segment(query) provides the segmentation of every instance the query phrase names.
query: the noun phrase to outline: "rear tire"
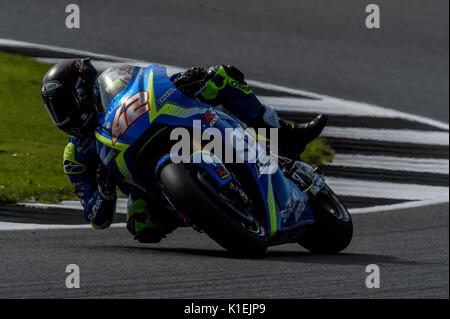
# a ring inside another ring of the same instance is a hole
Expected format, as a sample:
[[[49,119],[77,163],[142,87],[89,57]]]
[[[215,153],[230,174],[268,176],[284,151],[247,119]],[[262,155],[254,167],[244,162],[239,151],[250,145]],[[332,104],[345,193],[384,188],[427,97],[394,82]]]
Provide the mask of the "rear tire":
[[[185,168],[182,164],[169,163],[161,170],[160,177],[162,183],[169,197],[181,211],[186,212],[192,219],[195,224],[220,245],[236,255],[254,257],[262,255],[267,250],[268,244],[268,238],[267,233],[261,234],[256,234],[243,227],[242,224],[228,215],[226,209],[220,205],[220,199],[211,194],[207,194]]]
[[[335,195],[329,187],[325,186],[323,190],[312,199],[309,202],[316,220],[314,224],[307,226],[298,243],[313,253],[336,253],[342,251],[350,244],[353,233],[353,226],[351,217],[346,208],[339,198]]]

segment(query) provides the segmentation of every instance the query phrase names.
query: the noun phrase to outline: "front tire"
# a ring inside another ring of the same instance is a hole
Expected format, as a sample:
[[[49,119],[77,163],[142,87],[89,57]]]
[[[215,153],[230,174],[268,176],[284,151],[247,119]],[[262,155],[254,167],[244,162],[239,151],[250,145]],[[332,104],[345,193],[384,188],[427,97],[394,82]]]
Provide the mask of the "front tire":
[[[347,209],[341,201],[326,184],[323,190],[309,201],[313,213],[316,220],[314,224],[307,226],[298,243],[313,253],[337,253],[343,250],[350,244],[353,233],[353,226],[351,217]]]
[[[223,205],[220,205],[220,198],[205,192],[185,168],[183,164],[179,164],[169,163],[161,170],[160,179],[169,198],[176,204],[177,208],[186,213],[191,217],[195,224],[220,245],[236,255],[256,257],[264,254],[268,246],[268,237],[266,233],[262,234],[256,234],[245,228],[236,220],[230,217]]]

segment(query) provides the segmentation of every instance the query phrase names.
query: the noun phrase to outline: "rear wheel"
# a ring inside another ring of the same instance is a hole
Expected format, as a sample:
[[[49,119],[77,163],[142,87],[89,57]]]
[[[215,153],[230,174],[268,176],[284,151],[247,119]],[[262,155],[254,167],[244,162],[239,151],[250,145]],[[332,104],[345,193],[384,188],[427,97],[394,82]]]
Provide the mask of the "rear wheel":
[[[315,223],[307,226],[298,243],[313,253],[336,253],[342,251],[350,244],[353,233],[353,226],[351,217],[347,209],[342,202],[326,184],[321,192],[314,196],[309,202],[315,218]]]
[[[268,237],[264,225],[256,219],[252,221],[247,221],[236,217],[235,207],[231,207],[226,198],[221,194],[217,193],[211,189],[206,190],[199,182],[182,164],[169,163],[162,170],[160,174],[160,178],[165,190],[171,201],[182,211],[188,214],[196,225],[223,247],[235,254],[249,256],[258,256],[264,254],[268,245]]]

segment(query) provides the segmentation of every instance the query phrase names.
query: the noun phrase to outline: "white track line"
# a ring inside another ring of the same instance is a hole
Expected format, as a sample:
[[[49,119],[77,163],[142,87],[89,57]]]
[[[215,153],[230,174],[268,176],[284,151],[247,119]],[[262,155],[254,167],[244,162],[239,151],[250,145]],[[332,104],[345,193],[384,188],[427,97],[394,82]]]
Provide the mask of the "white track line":
[[[423,200],[441,200],[449,201],[449,191],[448,187],[395,183],[387,182],[369,181],[353,179],[326,177],[327,184],[340,196],[351,196],[371,198],[381,198],[403,200],[414,200],[418,201]]]
[[[248,80],[249,85],[294,94],[299,94],[308,97],[318,99],[317,101],[313,100],[296,98],[262,97],[263,100],[269,104],[279,105],[279,109],[286,107],[291,109],[302,110],[309,112],[323,112],[327,113],[340,112],[347,115],[362,115],[366,116],[383,117],[400,118],[420,123],[427,124],[442,129],[449,130],[449,124],[421,116],[406,113],[387,108],[360,102],[352,101],[307,91],[285,87],[258,81]],[[131,59],[110,55],[100,54],[88,51],[27,42],[0,38],[0,46],[7,46],[15,48],[31,48],[63,53],[69,53],[80,56],[90,56],[97,59],[104,60],[109,60],[117,62],[126,62],[134,64],[147,65],[151,64],[152,62]],[[172,66],[167,66],[170,72],[178,72],[185,69],[180,67]]]
[[[91,225],[87,224],[79,225],[70,225],[48,224],[44,224],[22,223],[0,222],[0,231],[15,230],[42,230],[65,229],[93,229]],[[126,223],[114,223],[109,227],[114,228],[118,227],[120,228],[126,226]]]
[[[429,200],[415,201],[409,202],[390,205],[386,205],[362,208],[354,208],[349,210],[352,215],[360,214],[364,214],[384,212],[389,212],[395,210],[401,210],[411,208],[409,209],[440,204],[448,202],[448,199],[434,200]],[[93,229],[89,224],[79,225],[63,225],[41,224],[12,223],[9,222],[0,222],[0,231],[23,230],[43,230],[66,229]],[[127,223],[115,223],[110,226],[112,228],[118,228],[125,227]]]
[[[14,48],[23,48],[43,50],[59,53],[66,54],[72,54],[81,57],[86,56],[90,56],[94,58],[102,60],[121,61],[133,61],[130,59],[126,59],[111,55],[100,54],[88,51],[75,49],[64,47],[49,45],[33,43],[23,41],[1,38],[0,39],[0,46],[4,46]]]
[[[328,166],[347,167],[371,168],[396,171],[403,171],[440,174],[449,174],[449,160],[445,159],[431,159],[409,158],[402,157],[362,155],[360,154],[335,154],[332,162],[327,164]]]
[[[340,196],[353,196],[371,198],[381,198],[411,201],[415,201],[420,206],[419,201],[429,200],[442,202],[448,202],[449,198],[448,187],[396,183],[360,180],[342,178],[326,177],[326,181],[335,192]],[[34,207],[43,208],[48,207],[70,209],[76,209],[82,211],[82,207],[80,203],[76,201],[64,201],[59,204],[21,203],[21,205],[28,207]],[[117,213],[121,213],[126,214],[127,198],[119,198],[117,202]]]
[[[307,112],[350,115],[358,116],[398,118],[425,124],[441,129],[449,130],[449,124],[421,116],[406,113],[378,106],[360,102],[346,100],[312,92],[290,88],[252,80],[246,81],[252,86],[289,93],[298,94],[315,99],[276,97],[260,97],[264,103],[276,105],[278,110],[302,111]],[[411,200],[424,200],[415,203],[420,206],[427,200],[443,200],[448,202],[448,187],[442,187],[374,182],[366,182],[357,180],[328,178],[330,184],[338,194],[345,195],[376,197],[384,197],[380,195]],[[142,61],[69,48],[25,42],[8,39],[0,39],[0,46],[6,46],[19,48],[24,47],[63,53],[69,53],[80,56],[90,56],[95,59],[115,61],[116,63],[125,62],[142,66],[151,64],[151,62]],[[424,137],[426,141],[435,145],[448,145],[450,141],[438,132],[426,132],[427,137],[419,134],[424,132],[412,131],[415,137]],[[343,130],[339,128],[328,128],[328,133],[333,132],[342,136],[353,138],[359,134],[368,135],[368,129]],[[174,66],[167,66],[169,73],[179,72],[186,69]],[[393,137],[401,141],[409,141],[408,131],[399,134],[403,137]],[[388,137],[386,132],[377,135],[379,140],[385,141]],[[399,130],[391,130],[391,134],[397,134]],[[109,62],[98,66],[107,67]],[[74,207],[73,203],[66,208]],[[429,137],[437,137],[436,141]],[[409,205],[415,205],[412,203],[405,203]],[[374,207],[369,209],[378,210]]]
[[[325,136],[339,137],[343,138],[375,140],[397,142],[413,143],[433,145],[449,145],[449,140],[448,133],[444,132],[405,130],[397,130],[358,128],[326,127],[323,134]],[[359,115],[377,117],[391,117],[393,115],[385,110],[381,111],[378,107],[365,108],[361,108],[360,105],[353,102],[338,106],[332,104],[329,99],[325,100],[312,100],[297,98],[283,98],[259,97],[263,103],[274,105],[276,109],[281,110],[285,109],[281,104],[284,99],[290,99],[292,101],[292,106],[289,110],[316,112],[331,114],[336,111],[340,114],[351,115]],[[114,62],[92,61],[98,70],[103,70],[109,67],[122,64],[122,62]],[[49,63],[55,63],[61,60],[53,58],[38,58],[37,60]],[[258,82],[258,86],[263,86],[266,88],[277,89],[280,87]],[[169,74],[182,71],[182,68],[170,67]],[[149,62],[140,62],[134,61],[134,65],[147,66]],[[292,89],[287,92],[291,93]]]
[[[153,62],[149,62],[134,60],[125,60],[118,62],[113,62],[101,60],[92,59],[91,62],[97,70],[101,72],[107,69],[107,68],[114,67],[126,64],[130,64],[135,66],[146,67]],[[50,58],[36,57],[38,58],[32,58],[37,61],[51,64],[55,64],[61,61],[70,59]],[[167,70],[168,75],[171,75],[175,73],[181,72],[186,70],[186,68],[182,68],[178,67],[165,65]]]
[[[325,95],[314,94],[315,97],[320,97],[320,100],[311,100],[293,97],[271,97],[263,96],[259,97],[263,103],[276,106],[277,110],[292,111],[298,111],[310,113],[324,113],[337,115],[358,116],[362,116],[378,118],[395,118],[407,120],[432,126],[441,129],[449,130],[449,124],[447,123],[416,115],[402,112],[387,108],[361,102],[353,101],[330,97]],[[261,82],[247,81],[250,83],[259,83],[260,87],[267,88],[273,87],[273,85],[267,84]]]
[[[434,145],[449,146],[449,132],[422,131],[399,129],[377,129],[369,128],[347,127],[325,127],[322,135],[330,137],[345,138],[363,140],[370,140],[388,142],[411,143],[415,144]]]
[[[62,201],[58,204],[54,204],[32,203],[18,203],[18,205],[26,207],[35,208],[42,208],[44,209],[49,208],[66,209],[83,211],[83,207],[79,201]],[[129,201],[125,198],[118,198],[116,204],[116,213],[125,214],[127,213],[127,201]]]
[[[415,208],[434,205],[447,203],[449,199],[433,199],[435,200],[430,200],[414,201],[395,204],[389,205],[383,205],[370,207],[349,209],[350,213],[354,215],[357,214],[363,214],[383,212],[406,209],[411,208]]]

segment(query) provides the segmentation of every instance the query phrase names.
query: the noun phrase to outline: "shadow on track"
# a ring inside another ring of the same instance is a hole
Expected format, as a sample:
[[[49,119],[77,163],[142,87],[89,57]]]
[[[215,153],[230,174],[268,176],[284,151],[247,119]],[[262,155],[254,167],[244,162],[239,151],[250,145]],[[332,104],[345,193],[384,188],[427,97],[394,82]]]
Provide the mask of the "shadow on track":
[[[425,262],[420,262],[404,260],[393,256],[377,254],[349,253],[329,254],[314,254],[303,251],[267,251],[266,254],[258,258],[248,258],[235,256],[225,250],[216,249],[194,248],[176,248],[148,246],[96,246],[98,249],[121,250],[130,252],[143,251],[163,253],[167,253],[175,255],[180,254],[194,256],[224,258],[238,260],[260,260],[266,262],[276,262],[324,264],[337,265],[361,265],[365,266],[372,263],[379,264],[409,265],[410,266],[425,264],[432,264]]]
[[[377,254],[351,253],[325,254],[314,254],[306,252],[284,251],[270,251],[266,253],[265,259],[267,260],[280,262],[281,261],[290,262],[319,264],[342,265],[358,265],[365,266],[369,264],[384,264],[407,265],[418,265],[423,263],[405,260],[393,256]]]

